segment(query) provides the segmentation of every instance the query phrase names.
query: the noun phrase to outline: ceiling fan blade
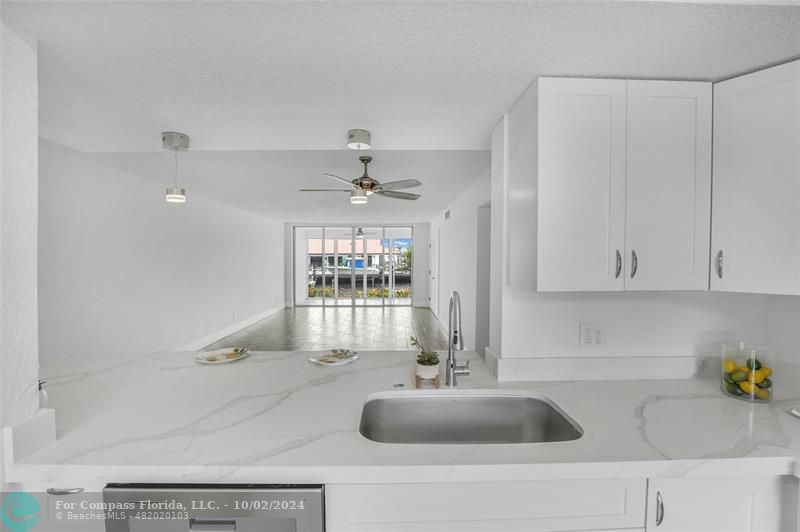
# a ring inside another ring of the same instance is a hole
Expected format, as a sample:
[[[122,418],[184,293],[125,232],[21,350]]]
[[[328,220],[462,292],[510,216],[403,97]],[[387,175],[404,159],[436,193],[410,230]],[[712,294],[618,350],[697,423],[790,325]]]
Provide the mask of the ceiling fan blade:
[[[350,194],[351,190],[339,189],[298,189],[298,191],[303,192],[346,192]]]
[[[378,190],[380,191],[375,191],[375,194],[391,198],[397,199],[410,200],[414,200],[418,199],[422,196],[418,194],[394,191]]]
[[[379,188],[386,191],[417,187],[422,185],[422,183],[416,179],[404,179],[406,180],[401,180],[384,183],[380,184]]]
[[[339,176],[332,174],[327,173],[323,173],[324,176],[334,179],[338,181],[343,182],[350,186],[354,188],[358,187],[351,182],[351,181]]]

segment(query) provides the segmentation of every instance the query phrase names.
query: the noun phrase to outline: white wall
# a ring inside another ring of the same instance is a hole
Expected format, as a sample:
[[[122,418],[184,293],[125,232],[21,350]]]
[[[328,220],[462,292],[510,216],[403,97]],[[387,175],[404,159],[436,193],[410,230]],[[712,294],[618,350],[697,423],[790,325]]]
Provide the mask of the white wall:
[[[476,344],[476,325],[478,214],[478,209],[491,200],[491,182],[487,173],[461,194],[449,208],[450,216],[447,220],[444,213],[431,221],[430,228],[431,234],[439,233],[439,270],[438,274],[439,320],[445,328],[448,317],[448,305],[450,294],[454,289],[459,292],[462,302],[462,325],[465,349],[474,349]],[[432,261],[437,259],[432,256]]]
[[[505,146],[506,130],[506,121],[504,117],[493,131],[491,139],[491,213],[490,246],[491,250],[490,265],[490,336],[489,349],[497,358],[502,352],[502,316],[503,289],[506,277],[505,269],[506,259],[506,206],[505,195],[506,189],[505,174],[505,166],[506,152]]]
[[[481,356],[485,356],[485,349],[490,346],[491,327],[490,323],[491,311],[491,204],[486,204],[478,208],[477,225],[476,274],[476,316],[475,320],[476,332],[476,338],[475,349]]]
[[[178,348],[213,335],[247,319],[284,306],[284,224],[192,195],[184,205],[166,204],[162,184],[96,164],[89,155],[45,140],[40,143],[40,266],[39,271],[41,348],[42,360],[96,353],[119,355]]]
[[[415,223],[413,226],[413,234],[414,238],[413,247],[413,276],[412,280],[413,296],[413,306],[418,307],[430,307],[429,289],[430,267],[429,259],[430,245],[430,223]]]
[[[0,48],[2,55],[0,66],[0,113],[0,247],[0,426],[15,425],[35,414],[38,409],[37,381],[39,372],[37,330],[37,282],[36,275],[37,253],[37,164],[38,113],[37,52],[35,42],[10,30],[7,26],[0,24]],[[0,490],[3,483],[3,467],[0,459]],[[0,458],[3,450],[0,441]]]
[[[773,296],[768,297],[766,315],[765,334],[761,343],[773,349],[776,359],[774,365],[775,398],[781,399],[797,397],[800,392],[800,296]]]

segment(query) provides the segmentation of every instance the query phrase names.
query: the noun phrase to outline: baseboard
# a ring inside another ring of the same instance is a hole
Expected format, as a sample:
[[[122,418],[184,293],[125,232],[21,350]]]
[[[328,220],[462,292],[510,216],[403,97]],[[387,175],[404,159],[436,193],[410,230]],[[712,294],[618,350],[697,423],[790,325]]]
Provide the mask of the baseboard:
[[[56,433],[55,410],[51,409],[40,409],[37,413],[24,421],[12,427],[5,427],[2,434],[3,442],[3,461],[6,466],[17,462],[56,441]]]
[[[498,358],[492,352],[491,357],[487,356],[487,365],[495,364],[496,369],[494,373],[498,381],[554,381],[577,380],[637,380],[641,379],[656,380],[689,378],[694,377],[703,366],[703,358],[693,356],[596,357],[544,358]],[[491,352],[488,348],[487,355]]]
[[[250,325],[286,308],[284,304],[282,303],[231,325],[223,329],[193,341],[176,349],[178,351],[197,351],[226,337]]]

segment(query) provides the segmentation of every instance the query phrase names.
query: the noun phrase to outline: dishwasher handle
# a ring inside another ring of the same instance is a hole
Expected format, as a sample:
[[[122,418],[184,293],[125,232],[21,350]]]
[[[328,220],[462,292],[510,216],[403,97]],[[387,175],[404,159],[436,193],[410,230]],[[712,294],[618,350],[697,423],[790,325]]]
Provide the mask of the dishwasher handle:
[[[236,531],[237,529],[235,520],[229,520],[199,519],[191,518],[189,522],[188,530],[193,532],[214,531]]]

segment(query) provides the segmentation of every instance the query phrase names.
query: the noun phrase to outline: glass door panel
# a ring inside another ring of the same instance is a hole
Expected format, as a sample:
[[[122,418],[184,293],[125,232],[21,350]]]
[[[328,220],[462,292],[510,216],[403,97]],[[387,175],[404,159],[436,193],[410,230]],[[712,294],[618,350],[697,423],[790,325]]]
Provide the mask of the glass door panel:
[[[328,238],[329,267],[331,272],[332,294],[328,306],[352,306],[352,289],[353,285],[352,274],[353,242],[353,228],[349,226],[339,226],[335,227],[326,227]]]
[[[385,232],[384,244],[386,249],[385,255],[389,263],[388,272],[388,288],[387,305],[411,305],[413,295],[412,291],[413,249],[413,227],[386,227]]]
[[[325,290],[327,288],[323,265],[323,227],[295,227],[295,270],[294,274],[295,288],[295,304],[301,306],[322,306],[324,302]]]
[[[338,226],[308,227],[296,226],[294,230],[295,306],[366,306],[411,305],[411,278],[413,250],[413,229],[409,227],[359,226]]]
[[[357,254],[359,273],[364,290],[362,304],[369,306],[382,306],[384,302],[384,295],[382,273],[382,245],[383,227],[362,227],[360,233],[357,229],[357,235],[363,235],[361,248]]]

